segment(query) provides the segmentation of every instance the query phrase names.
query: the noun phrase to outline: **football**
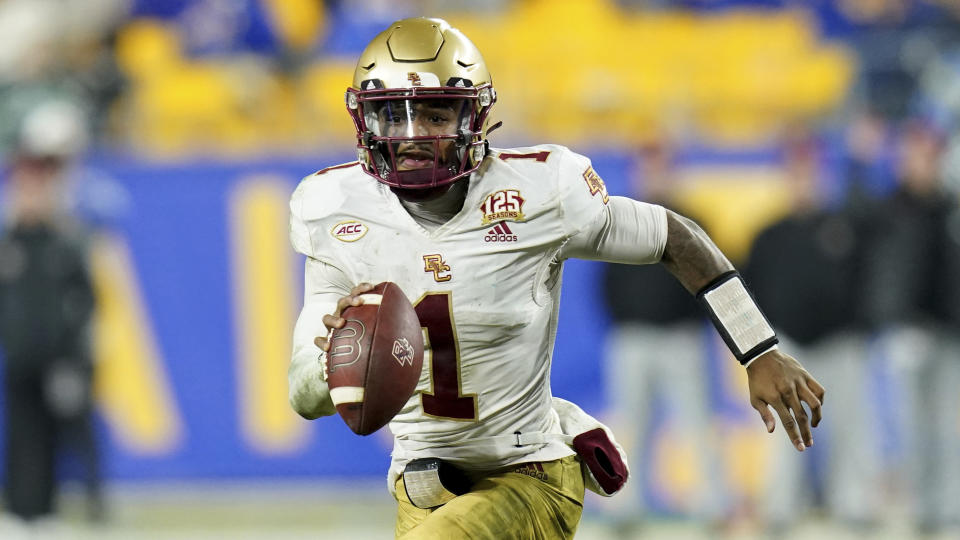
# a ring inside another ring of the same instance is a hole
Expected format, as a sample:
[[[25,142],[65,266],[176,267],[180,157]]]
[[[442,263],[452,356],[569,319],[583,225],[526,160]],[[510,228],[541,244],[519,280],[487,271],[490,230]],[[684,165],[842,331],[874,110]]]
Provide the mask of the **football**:
[[[348,306],[340,315],[346,322],[343,327],[332,331],[326,362],[326,375],[331,397],[341,418],[358,435],[367,435],[376,431],[388,423],[401,409],[413,393],[421,375],[424,345],[420,322],[413,307],[401,289],[393,282],[382,282],[370,291],[361,295],[364,302],[361,306]]]

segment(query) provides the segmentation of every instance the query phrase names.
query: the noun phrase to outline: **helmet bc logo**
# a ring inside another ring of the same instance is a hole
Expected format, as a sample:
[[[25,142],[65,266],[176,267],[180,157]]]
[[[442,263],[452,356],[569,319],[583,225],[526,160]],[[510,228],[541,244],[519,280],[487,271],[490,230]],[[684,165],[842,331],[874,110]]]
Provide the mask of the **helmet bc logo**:
[[[506,189],[497,191],[489,195],[480,206],[482,214],[482,225],[487,225],[496,221],[504,221],[506,220],[519,222],[524,221],[525,217],[522,210],[525,201],[521,196],[519,191],[514,189]]]
[[[392,349],[392,356],[398,361],[401,366],[408,365],[412,366],[413,364],[414,350],[412,346],[404,336],[395,340]]]
[[[412,86],[422,86],[421,78],[419,74],[415,72],[408,72],[408,76],[407,78],[410,82]]]
[[[331,230],[331,234],[340,241],[347,242],[355,242],[364,236],[368,231],[368,227],[357,221],[350,220],[338,223]]]

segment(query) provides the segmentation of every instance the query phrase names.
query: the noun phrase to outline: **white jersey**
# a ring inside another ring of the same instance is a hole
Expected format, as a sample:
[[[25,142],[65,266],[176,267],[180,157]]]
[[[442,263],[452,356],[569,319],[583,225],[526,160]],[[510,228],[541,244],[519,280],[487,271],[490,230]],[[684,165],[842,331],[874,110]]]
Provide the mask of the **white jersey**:
[[[550,368],[557,323],[561,270],[565,244],[574,255],[642,263],[659,261],[667,233],[664,209],[627,199],[631,211],[626,230],[610,227],[610,198],[588,159],[561,146],[546,145],[528,148],[492,151],[469,180],[469,185],[462,210],[432,233],[417,224],[390,189],[364,173],[357,162],[327,169],[303,179],[291,200],[291,239],[296,250],[307,255],[305,306],[297,325],[290,377],[292,402],[316,402],[316,414],[334,414],[320,375],[314,336],[326,334],[320,317],[335,310],[336,301],[358,283],[392,281],[402,289],[417,310],[426,337],[423,371],[416,391],[389,426],[395,438],[393,471],[415,457],[439,456],[473,469],[490,469],[526,461],[550,460],[573,454],[567,445],[550,437],[531,438],[527,435],[561,433],[557,416],[551,407]],[[600,246],[616,237],[621,244],[606,257]],[[523,434],[523,444],[516,446],[515,433]]]

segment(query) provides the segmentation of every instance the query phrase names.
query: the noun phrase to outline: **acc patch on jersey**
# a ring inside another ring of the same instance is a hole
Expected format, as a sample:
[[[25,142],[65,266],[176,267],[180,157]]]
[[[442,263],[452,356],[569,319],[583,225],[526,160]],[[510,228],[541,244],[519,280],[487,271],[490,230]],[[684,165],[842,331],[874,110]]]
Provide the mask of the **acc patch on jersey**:
[[[338,223],[331,229],[331,235],[337,239],[346,242],[353,242],[358,240],[364,236],[369,230],[367,226],[357,221],[351,220]]]
[[[521,196],[519,191],[514,189],[505,189],[494,192],[487,196],[480,206],[482,214],[482,224],[487,225],[494,222],[507,220],[511,221],[520,222],[525,219],[522,209],[525,201]]]
[[[609,199],[605,184],[598,174],[594,170],[591,165],[584,171],[583,176],[586,182],[592,196],[601,195],[603,203],[607,204]]]

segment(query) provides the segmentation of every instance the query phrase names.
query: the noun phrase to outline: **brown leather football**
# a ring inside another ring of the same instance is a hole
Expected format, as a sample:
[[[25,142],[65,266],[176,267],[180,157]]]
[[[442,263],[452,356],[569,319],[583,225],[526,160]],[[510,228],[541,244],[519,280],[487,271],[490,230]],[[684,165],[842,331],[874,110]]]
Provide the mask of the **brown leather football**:
[[[421,374],[423,357],[423,337],[419,320],[413,307],[400,288],[392,282],[384,282],[360,296],[364,301],[363,305],[346,307],[340,315],[347,321],[343,327],[332,332],[326,363],[326,374],[331,396],[339,414],[350,428],[359,435],[369,435],[385,425],[398,413],[414,392]]]

